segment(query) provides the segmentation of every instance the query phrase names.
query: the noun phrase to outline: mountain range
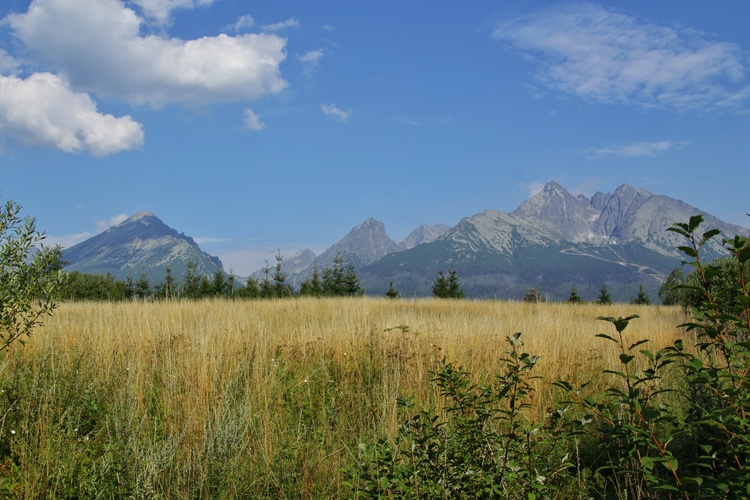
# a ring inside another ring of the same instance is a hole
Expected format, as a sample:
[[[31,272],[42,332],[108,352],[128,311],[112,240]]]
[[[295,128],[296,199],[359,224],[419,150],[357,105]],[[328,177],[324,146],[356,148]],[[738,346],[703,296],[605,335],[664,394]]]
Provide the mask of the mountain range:
[[[387,234],[382,222],[369,218],[320,255],[304,250],[283,260],[282,268],[295,286],[310,275],[315,264],[320,268],[331,266],[336,255],[354,264],[367,295],[383,295],[392,281],[403,297],[430,295],[431,285],[438,272],[456,269],[467,297],[519,299],[528,288],[538,288],[551,300],[565,299],[574,285],[583,299],[593,300],[604,283],[615,300],[626,300],[635,295],[641,284],[655,301],[656,293],[665,276],[681,263],[681,255],[675,247],[684,243],[680,236],[665,230],[676,222],[685,222],[693,215],[702,214],[705,219],[704,228],[719,228],[726,236],[749,233],[747,229],[727,223],[679,200],[625,184],[617,188],[614,193],[596,193],[590,198],[572,195],[556,182],[548,182],[542,190],[510,213],[488,210],[462,219],[453,227],[442,225],[417,227],[403,242],[394,242]],[[199,273],[211,274],[222,267],[219,260],[202,252],[192,239],[176,232],[150,213],[142,212],[122,223],[65,251],[64,259],[71,263],[65,268],[98,273],[109,272],[117,277],[144,269],[158,281],[162,279],[166,265],[170,262],[176,277],[190,259],[199,263]],[[703,249],[707,258],[723,255],[720,239],[714,239]],[[253,277],[263,276],[260,270]]]

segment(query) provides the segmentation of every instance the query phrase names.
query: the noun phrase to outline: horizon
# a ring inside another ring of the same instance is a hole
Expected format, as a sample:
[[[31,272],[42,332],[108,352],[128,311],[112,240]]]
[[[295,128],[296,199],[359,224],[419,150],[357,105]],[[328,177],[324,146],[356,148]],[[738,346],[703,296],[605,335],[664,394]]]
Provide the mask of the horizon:
[[[509,5],[483,0],[467,4],[439,1],[354,6],[341,0],[315,5],[302,1],[248,3],[224,0],[8,0],[0,8],[0,202],[14,199],[49,237],[49,242],[72,246],[142,211],[151,211],[241,276],[251,273],[278,251],[289,256],[307,247],[318,255],[370,216],[384,223],[390,237],[399,242],[420,224],[453,226],[461,219],[489,209],[510,212],[553,179],[573,195],[611,192],[624,183],[683,201],[726,222],[747,228],[748,141],[750,134],[750,37],[745,26],[750,4],[734,0],[715,5],[669,1],[643,6],[620,1],[581,2],[553,1]]]

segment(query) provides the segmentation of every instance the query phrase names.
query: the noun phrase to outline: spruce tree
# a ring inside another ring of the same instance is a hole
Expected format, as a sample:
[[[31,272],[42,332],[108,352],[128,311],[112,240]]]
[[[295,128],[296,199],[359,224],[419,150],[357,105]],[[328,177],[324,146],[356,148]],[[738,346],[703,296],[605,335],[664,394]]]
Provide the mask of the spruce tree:
[[[613,302],[609,294],[605,283],[603,283],[596,301],[597,304],[606,305],[612,304]]]
[[[313,272],[310,278],[303,281],[300,287],[300,295],[305,296],[322,296],[324,292],[319,269],[316,261],[313,267]]]
[[[640,284],[638,293],[636,298],[631,299],[630,303],[636,305],[650,305],[651,303],[650,299],[644,289],[642,284]]]
[[[201,279],[197,274],[197,269],[198,265],[195,261],[191,260],[186,264],[186,273],[184,278],[182,287],[183,291],[182,296],[189,298],[198,298],[200,294],[200,285]]]
[[[579,295],[575,286],[573,286],[570,293],[568,300],[569,303],[581,303],[582,301],[581,297]]]
[[[292,286],[286,282],[286,274],[283,272],[282,267],[283,257],[279,252],[275,257],[276,261],[275,272],[273,278],[273,288],[272,293],[274,297],[283,298],[292,296]]]
[[[273,298],[273,286],[271,282],[270,272],[270,268],[266,260],[266,264],[263,270],[263,278],[259,285],[259,297],[264,298]]]
[[[391,299],[395,299],[399,297],[399,292],[395,289],[393,285],[393,281],[390,281],[389,289],[387,290],[386,294],[385,294],[387,298]]]
[[[217,268],[213,276],[212,281],[212,295],[216,297],[220,297],[225,295],[226,289],[226,280],[224,272],[220,269]]]
[[[461,289],[457,273],[455,269],[451,269],[449,273],[448,282],[448,298],[462,299],[465,297],[464,293]]]
[[[360,281],[356,273],[354,265],[350,262],[347,266],[343,278],[343,287],[345,295],[352,296],[360,296],[364,294],[364,290],[360,287]]]
[[[135,293],[138,298],[145,299],[149,297],[151,293],[151,290],[149,282],[147,273],[144,271],[142,271],[141,276],[135,284]]]
[[[440,298],[448,298],[448,281],[445,276],[442,269],[433,283],[432,288],[432,293],[433,297]]]

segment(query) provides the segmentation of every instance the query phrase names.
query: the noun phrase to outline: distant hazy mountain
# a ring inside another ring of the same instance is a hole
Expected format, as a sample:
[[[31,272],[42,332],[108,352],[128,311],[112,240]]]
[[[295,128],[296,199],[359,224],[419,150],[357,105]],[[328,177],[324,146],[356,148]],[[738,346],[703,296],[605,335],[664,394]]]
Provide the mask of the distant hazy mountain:
[[[468,296],[479,297],[520,298],[528,288],[536,287],[553,299],[565,299],[574,285],[583,298],[593,299],[605,281],[613,298],[625,300],[634,295],[642,282],[655,302],[659,284],[672,269],[680,264],[681,255],[674,247],[684,243],[679,236],[665,230],[676,222],[686,222],[692,215],[703,214],[706,220],[705,228],[718,228],[728,235],[747,233],[747,229],[726,223],[683,202],[624,184],[612,194],[597,193],[590,199],[572,195],[557,183],[551,181],[542,190],[509,214],[491,210],[463,219],[445,234],[434,241],[386,257],[360,270],[363,286],[369,295],[384,293],[391,279],[402,295],[428,295],[432,281],[439,270],[456,269]],[[715,240],[705,250],[709,258],[722,254],[720,240]]]
[[[146,272],[152,285],[163,281],[167,266],[171,265],[173,275],[180,281],[185,273],[187,263],[193,260],[197,265],[197,274],[213,275],[217,269],[223,270],[221,261],[216,257],[211,256],[201,250],[193,239],[167,226],[151,212],[139,212],[122,223],[107,230],[64,251],[63,258],[66,263],[65,270],[96,274],[109,273],[119,279],[125,279],[128,275],[135,279],[139,278],[142,272]]]
[[[727,236],[748,233],[748,229],[726,223],[684,202],[625,184],[617,188],[614,193],[596,193],[590,199],[582,195],[574,196],[555,182],[551,182],[511,213],[490,210],[462,219],[455,227],[419,225],[404,241],[396,243],[386,233],[384,224],[372,218],[355,227],[341,240],[317,257],[308,249],[284,259],[281,267],[295,288],[311,273],[315,263],[320,269],[333,266],[336,255],[355,265],[366,293],[370,295],[383,295],[392,281],[402,296],[428,296],[437,273],[455,268],[468,297],[521,298],[526,290],[533,287],[555,300],[566,299],[573,285],[584,299],[593,300],[604,282],[614,300],[626,300],[635,296],[641,283],[655,302],[658,287],[669,272],[680,264],[682,256],[675,247],[685,243],[680,236],[665,230],[677,222],[687,222],[692,215],[704,214],[704,229],[718,228]],[[182,279],[188,261],[198,263],[198,273],[210,275],[223,267],[219,259],[203,252],[192,239],[167,226],[150,212],[140,212],[119,225],[64,251],[66,269],[99,274],[110,273],[121,279],[131,276],[136,279],[145,271],[152,283],[162,282],[167,265],[171,265],[175,279]],[[708,259],[724,254],[719,237],[703,248]],[[259,280],[264,276],[262,270],[252,274]]]
[[[341,256],[345,264],[353,263],[355,267],[360,268],[376,261],[390,253],[409,249],[421,244],[433,241],[447,232],[451,226],[440,224],[433,226],[423,224],[411,232],[404,241],[397,243],[388,236],[383,223],[370,217],[361,224],[355,227],[341,240],[334,244],[320,255],[316,257],[312,251],[306,249],[290,257],[285,257],[282,263],[282,270],[286,273],[288,281],[297,288],[302,281],[311,275],[316,264],[321,270],[326,267],[333,267],[336,256]],[[263,279],[264,271],[260,269],[251,275],[258,280]],[[269,263],[272,269],[276,262]]]
[[[446,233],[450,230],[450,226],[444,224],[440,224],[433,226],[422,224],[408,235],[406,239],[398,244],[399,249],[407,250],[424,243],[430,243]]]

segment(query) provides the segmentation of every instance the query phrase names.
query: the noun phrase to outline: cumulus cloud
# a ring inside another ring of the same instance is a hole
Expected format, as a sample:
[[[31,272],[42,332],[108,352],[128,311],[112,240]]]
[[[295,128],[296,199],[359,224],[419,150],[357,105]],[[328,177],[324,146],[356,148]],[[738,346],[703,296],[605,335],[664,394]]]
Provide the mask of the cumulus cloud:
[[[735,44],[717,41],[706,33],[642,21],[613,9],[590,4],[574,4],[551,8],[497,25],[490,36],[527,55],[539,65],[538,79],[547,87],[596,102],[630,104],[646,108],[657,107],[680,111],[725,109],[736,110],[745,103],[750,91],[744,80],[745,68],[741,49]]]
[[[144,139],[142,127],[129,116],[119,117],[98,112],[95,102],[86,94],[73,92],[64,80],[50,73],[36,73],[23,80],[15,76],[0,76],[0,134],[8,136],[19,142],[58,149],[67,152],[87,151],[97,156],[102,156],[142,146]]]
[[[17,74],[19,70],[19,66],[18,61],[1,48],[0,51],[0,74]]]
[[[349,121],[348,120],[353,111],[350,109],[345,111],[341,109],[334,104],[321,104],[321,110],[328,116],[335,120],[343,122]]]
[[[640,142],[626,145],[612,146],[596,149],[592,149],[588,159],[616,158],[614,159],[631,158],[651,158],[659,156],[673,149],[683,149],[689,142],[657,141],[659,142]]]
[[[247,34],[231,37],[224,34],[187,41],[163,36],[141,34],[142,19],[120,0],[99,0],[95,2],[72,2],[68,0],[33,0],[26,13],[7,16],[8,23],[31,53],[45,63],[56,67],[75,89],[84,90],[157,107],[170,103],[197,104],[250,100],[281,91],[288,85],[281,77],[279,65],[286,57],[285,48],[286,40],[274,34]],[[140,4],[155,16],[174,8],[210,3],[205,0],[141,0]]]
[[[243,120],[244,128],[251,130],[257,131],[265,128],[265,124],[261,120],[260,115],[256,114],[253,110],[248,108],[244,110],[243,116]]]
[[[178,9],[191,9],[200,6],[206,6],[211,4],[215,0],[132,0],[134,4],[138,5],[143,11],[145,15],[154,20],[160,24],[169,24],[172,11]]]

